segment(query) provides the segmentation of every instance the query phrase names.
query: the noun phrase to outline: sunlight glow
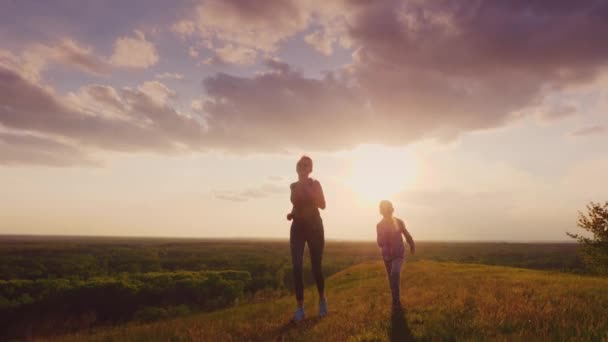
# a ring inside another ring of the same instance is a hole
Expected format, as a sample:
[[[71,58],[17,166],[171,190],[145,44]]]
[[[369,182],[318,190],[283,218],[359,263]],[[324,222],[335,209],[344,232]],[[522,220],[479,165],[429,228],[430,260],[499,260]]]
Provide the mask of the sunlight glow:
[[[359,147],[352,151],[352,162],[349,176],[346,181],[346,185],[356,193],[363,200],[367,202],[377,202],[383,199],[395,200],[398,195],[412,185],[415,180],[416,168],[414,159],[404,148],[392,148],[376,145],[367,145]]]

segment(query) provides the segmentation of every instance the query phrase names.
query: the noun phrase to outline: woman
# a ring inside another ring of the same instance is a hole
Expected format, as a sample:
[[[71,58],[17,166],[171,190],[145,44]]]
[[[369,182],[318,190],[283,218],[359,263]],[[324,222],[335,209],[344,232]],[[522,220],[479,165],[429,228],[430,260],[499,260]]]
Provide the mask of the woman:
[[[287,215],[287,219],[292,221],[290,233],[290,244],[297,305],[297,309],[293,317],[293,321],[302,321],[305,317],[303,302],[303,257],[305,244],[308,244],[313,274],[319,295],[319,316],[324,317],[327,313],[327,303],[324,292],[324,279],[321,266],[324,246],[324,228],[319,209],[325,209],[326,205],[324,196],[320,182],[309,177],[313,167],[312,158],[303,155],[298,162],[296,169],[298,176],[298,181],[290,185],[291,193],[292,211]]]

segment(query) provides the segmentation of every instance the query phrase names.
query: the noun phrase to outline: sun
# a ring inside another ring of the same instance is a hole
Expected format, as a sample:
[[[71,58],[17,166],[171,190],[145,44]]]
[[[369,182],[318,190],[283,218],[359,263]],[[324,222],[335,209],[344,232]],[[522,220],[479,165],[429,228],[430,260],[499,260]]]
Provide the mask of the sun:
[[[411,155],[404,149],[395,148],[373,145],[361,146],[352,151],[352,161],[349,175],[346,181],[346,185],[351,189],[363,200],[367,202],[377,202],[384,199],[395,200],[398,195],[410,186],[411,186],[415,179],[415,162]]]

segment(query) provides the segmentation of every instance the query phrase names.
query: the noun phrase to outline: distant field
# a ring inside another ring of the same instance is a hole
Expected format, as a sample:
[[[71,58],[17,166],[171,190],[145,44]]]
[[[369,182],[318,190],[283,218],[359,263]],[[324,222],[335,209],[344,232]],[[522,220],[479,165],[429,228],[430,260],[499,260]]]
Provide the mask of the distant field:
[[[294,307],[292,298],[288,297],[250,305],[243,305],[212,313],[142,325],[128,325],[60,337],[58,341],[353,341],[464,340],[507,340],[518,341],[541,340],[608,340],[608,322],[606,316],[608,305],[608,279],[552,272],[483,265],[424,261],[407,263],[402,281],[402,300],[406,308],[405,314],[391,316],[389,306],[390,300],[385,272],[381,263],[375,262],[361,264],[340,272],[328,280],[328,297],[331,313],[324,319],[317,319],[314,290],[307,290],[305,304],[309,317],[305,322],[297,324],[287,322]]]
[[[202,239],[139,238],[43,237],[0,236],[0,279],[25,279],[78,277],[83,278],[128,273],[182,270],[221,269],[233,268],[251,270],[251,265],[257,265],[260,269],[254,271],[275,273],[277,267],[290,266],[288,240],[236,240]],[[416,254],[411,260],[453,261],[541,269],[547,269],[574,272],[583,272],[583,266],[577,255],[577,243],[495,243],[473,242],[432,242],[418,241]],[[355,263],[380,257],[375,242],[343,242],[330,240],[326,244],[324,264],[330,273]]]
[[[288,242],[284,240],[219,240],[197,239],[107,238],[62,237],[15,237],[5,236],[0,238],[0,338],[45,336],[135,321],[146,322],[219,310],[236,304],[263,302],[288,296],[292,289],[292,281]],[[473,243],[417,242],[417,255],[407,257],[409,261],[427,260],[496,265],[584,274],[577,252],[577,245],[568,243]],[[374,242],[349,242],[327,241],[324,259],[324,271],[328,277],[354,265],[379,259],[378,249]],[[305,283],[312,284],[308,263],[305,272]]]

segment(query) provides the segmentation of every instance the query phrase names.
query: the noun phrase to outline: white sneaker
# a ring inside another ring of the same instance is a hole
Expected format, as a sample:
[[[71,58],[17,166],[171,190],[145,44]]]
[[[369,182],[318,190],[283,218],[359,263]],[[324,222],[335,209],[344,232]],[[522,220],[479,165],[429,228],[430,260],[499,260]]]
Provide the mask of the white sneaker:
[[[327,315],[328,311],[327,307],[327,303],[326,299],[324,299],[319,302],[319,315],[320,317],[324,317]]]
[[[303,308],[299,307],[295,312],[292,319],[295,322],[301,321],[305,319],[305,315],[304,310]]]

